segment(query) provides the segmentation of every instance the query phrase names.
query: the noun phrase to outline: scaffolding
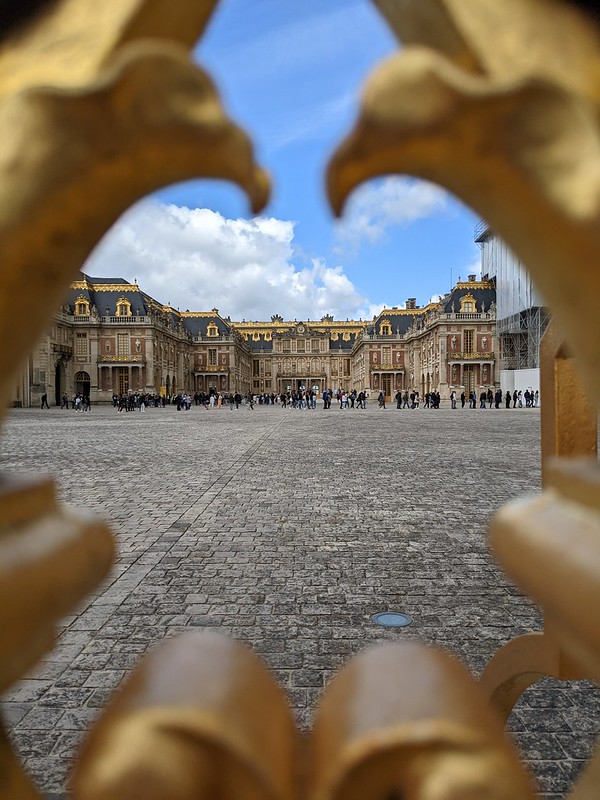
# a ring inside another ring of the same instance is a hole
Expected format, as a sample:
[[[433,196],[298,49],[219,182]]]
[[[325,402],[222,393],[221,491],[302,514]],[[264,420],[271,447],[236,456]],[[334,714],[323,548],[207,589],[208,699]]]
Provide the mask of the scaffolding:
[[[474,238],[482,251],[482,273],[496,282],[496,331],[498,342],[498,365],[501,370],[521,370],[538,369],[541,338],[549,322],[549,312],[533,285],[530,277],[522,264],[503,241],[492,231],[486,222],[482,220],[475,228]]]
[[[541,338],[550,320],[550,314],[545,307],[539,306],[524,310],[507,318],[497,320],[497,334],[499,345],[499,353],[500,369],[507,370],[513,370],[536,369],[540,367],[539,359]]]

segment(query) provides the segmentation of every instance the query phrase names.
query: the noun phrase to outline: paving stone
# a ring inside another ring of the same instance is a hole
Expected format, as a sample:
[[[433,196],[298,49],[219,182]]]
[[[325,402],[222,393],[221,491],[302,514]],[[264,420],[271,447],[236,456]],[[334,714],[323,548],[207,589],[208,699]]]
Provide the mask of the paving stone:
[[[497,649],[516,635],[543,628],[539,609],[506,580],[487,549],[486,529],[493,512],[509,499],[539,489],[539,410],[497,410],[473,414],[451,409],[379,412],[372,404],[363,413],[285,412],[275,406],[212,414],[196,408],[184,416],[171,409],[149,409],[145,415],[116,415],[112,408],[96,408],[91,416],[25,409],[9,412],[2,442],[3,470],[56,476],[61,499],[105,516],[114,529],[120,553],[110,575],[82,605],[61,621],[57,646],[34,671],[3,696],[2,711],[12,738],[41,790],[52,800],[66,798],[65,778],[81,737],[130,670],[155,643],[185,630],[209,628],[235,636],[260,654],[284,688],[300,727],[309,728],[322,689],[349,659],[369,645],[389,641],[421,641],[454,652],[477,676]],[[546,797],[561,798],[593,748],[600,719],[600,694],[590,684],[543,681],[524,692],[507,724]],[[370,616],[382,610],[399,610],[414,616],[413,626],[396,630],[377,627]],[[77,480],[73,480],[72,455],[77,452]],[[82,434],[94,447],[82,447]]]

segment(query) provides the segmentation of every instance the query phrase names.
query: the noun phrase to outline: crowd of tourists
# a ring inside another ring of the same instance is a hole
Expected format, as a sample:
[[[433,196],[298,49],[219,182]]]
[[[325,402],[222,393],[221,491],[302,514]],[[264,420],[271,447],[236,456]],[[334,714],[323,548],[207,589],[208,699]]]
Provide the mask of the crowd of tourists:
[[[91,403],[89,395],[85,395],[82,393],[77,393],[69,400],[67,393],[62,393],[60,410],[69,410],[69,407],[76,412],[91,412]],[[47,396],[45,393],[42,397],[42,401],[41,408],[48,408],[47,400]]]
[[[149,408],[162,408],[173,405],[179,410],[189,411],[193,405],[211,409],[219,409],[226,407],[232,410],[245,406],[253,410],[256,405],[277,405],[284,409],[313,410],[317,408],[318,395],[313,389],[301,389],[275,393],[246,394],[226,392],[194,393],[183,393],[164,395],[135,392],[112,395],[112,406],[120,412],[145,411]],[[539,391],[531,389],[504,392],[499,389],[482,389],[479,395],[474,389],[469,392],[462,391],[459,396],[454,389],[450,395],[450,404],[452,409],[467,407],[471,409],[480,408],[533,408],[539,406]],[[366,409],[369,398],[369,391],[346,390],[340,389],[324,389],[321,396],[323,410],[329,410],[335,403],[341,410],[354,409]],[[439,391],[426,392],[422,399],[418,390],[398,390],[394,397],[397,409],[440,408],[441,400]],[[62,396],[61,409],[71,409],[77,412],[88,412],[92,409],[89,396],[78,393],[70,400],[65,392]],[[382,389],[377,396],[378,408],[386,409],[386,396]],[[41,408],[49,408],[46,393],[41,398]]]

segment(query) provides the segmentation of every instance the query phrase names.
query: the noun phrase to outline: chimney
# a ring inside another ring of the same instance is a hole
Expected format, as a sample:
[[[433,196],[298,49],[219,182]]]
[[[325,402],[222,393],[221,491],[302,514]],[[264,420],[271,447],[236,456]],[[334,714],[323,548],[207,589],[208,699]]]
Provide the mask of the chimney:
[[[415,309],[417,308],[416,303],[416,298],[408,298],[406,302],[406,309]]]

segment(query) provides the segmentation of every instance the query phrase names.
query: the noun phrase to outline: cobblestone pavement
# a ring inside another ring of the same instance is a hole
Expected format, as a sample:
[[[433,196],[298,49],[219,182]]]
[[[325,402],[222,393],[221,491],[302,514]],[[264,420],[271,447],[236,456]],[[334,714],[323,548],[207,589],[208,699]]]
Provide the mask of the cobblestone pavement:
[[[516,635],[541,628],[540,614],[504,578],[488,554],[485,531],[492,512],[508,499],[539,487],[539,410],[380,410],[371,405],[366,410],[284,411],[278,407],[178,411],[170,407],[120,415],[111,408],[94,408],[90,414],[56,410],[11,410],[0,445],[4,471],[55,473],[63,499],[98,512],[111,521],[118,539],[119,557],[109,580],[79,611],[65,620],[58,645],[40,668],[5,696],[2,709],[24,761],[48,797],[62,799],[65,774],[80,737],[133,664],[156,642],[185,629],[212,627],[247,642],[265,659],[286,689],[301,725],[308,727],[316,700],[333,673],[364,646],[388,639],[416,639],[439,645],[460,656],[476,674],[500,645]],[[508,723],[548,796],[560,798],[579,769],[594,740],[600,717],[600,699],[590,685],[546,682],[526,691]],[[413,626],[389,631],[371,623],[371,614],[391,608],[414,615]]]

